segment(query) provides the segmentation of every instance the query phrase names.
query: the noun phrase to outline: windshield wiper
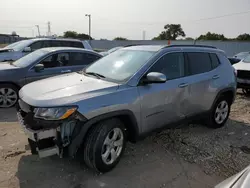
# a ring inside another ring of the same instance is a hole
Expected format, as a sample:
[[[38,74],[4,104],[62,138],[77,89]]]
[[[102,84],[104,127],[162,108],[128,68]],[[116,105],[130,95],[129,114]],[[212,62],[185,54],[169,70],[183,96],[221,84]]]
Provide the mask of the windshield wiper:
[[[104,78],[106,77],[102,75],[94,72],[83,72],[88,75],[92,75],[100,79],[100,78]]]

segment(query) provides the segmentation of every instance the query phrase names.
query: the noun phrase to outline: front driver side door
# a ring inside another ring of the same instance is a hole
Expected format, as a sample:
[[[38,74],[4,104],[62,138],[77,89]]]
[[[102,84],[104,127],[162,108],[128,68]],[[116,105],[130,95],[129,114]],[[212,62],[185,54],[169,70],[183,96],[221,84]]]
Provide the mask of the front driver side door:
[[[69,53],[63,52],[59,52],[61,53],[55,53],[49,56],[35,64],[40,64],[44,65],[44,70],[39,71],[41,72],[36,72],[35,69],[35,65],[29,70],[26,76],[26,84],[42,79],[49,78],[47,77],[55,76],[60,74],[72,72],[71,71],[66,65],[68,64],[69,60]]]
[[[188,92],[185,81],[185,62],[183,53],[175,52],[173,53],[169,53],[161,57],[150,69],[147,73],[152,72],[159,72],[165,74],[168,80],[164,83],[153,83],[145,85],[140,85],[138,88],[140,96],[141,108],[141,114],[143,126],[143,131],[144,133],[164,126],[171,123],[181,120],[185,118],[184,111],[185,101],[188,96]]]

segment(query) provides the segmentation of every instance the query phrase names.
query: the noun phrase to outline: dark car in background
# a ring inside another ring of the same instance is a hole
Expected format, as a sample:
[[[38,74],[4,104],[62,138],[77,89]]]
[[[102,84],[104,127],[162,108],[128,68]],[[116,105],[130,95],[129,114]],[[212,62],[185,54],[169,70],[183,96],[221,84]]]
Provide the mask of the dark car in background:
[[[92,50],[92,48],[88,43],[87,41],[83,41],[74,39],[69,39],[57,38],[59,39],[53,38],[34,38],[36,39],[31,39],[19,41],[11,44],[1,49],[0,50],[0,62],[7,61],[14,61],[34,51],[42,48],[53,47],[69,47],[82,48],[90,50]]]
[[[4,62],[0,63],[0,108],[5,108],[9,107],[14,106],[18,99],[18,92],[21,87],[28,83],[49,77],[61,74],[79,71],[92,63],[102,57],[101,55],[93,51],[78,48],[62,47],[58,47],[56,48],[45,48],[41,49],[29,54],[18,60],[14,62]]]
[[[233,65],[241,61],[242,60],[234,57],[228,57],[229,61],[230,61],[231,65]]]

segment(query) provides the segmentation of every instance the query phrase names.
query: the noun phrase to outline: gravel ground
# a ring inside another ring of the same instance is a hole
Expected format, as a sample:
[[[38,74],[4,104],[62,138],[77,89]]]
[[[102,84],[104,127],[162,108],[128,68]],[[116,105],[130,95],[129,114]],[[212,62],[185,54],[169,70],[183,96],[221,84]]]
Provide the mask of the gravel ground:
[[[40,160],[35,156],[30,155],[30,151],[28,150],[26,137],[20,129],[16,120],[14,109],[0,110],[0,187],[18,187],[22,188],[37,187],[58,187],[62,188],[70,187],[74,188],[97,187],[188,187],[200,188],[201,187],[212,187],[227,177],[241,170],[250,164],[250,159],[249,137],[250,133],[250,98],[238,93],[236,100],[232,107],[230,118],[226,126],[216,130],[207,128],[201,125],[192,125],[173,130],[168,130],[153,134],[137,144],[128,144],[125,154],[117,167],[109,173],[101,175],[96,174],[86,168],[82,163],[75,161],[53,157]]]
[[[222,128],[214,130],[198,125],[192,125],[173,130],[169,130],[156,134],[153,138],[153,140],[163,146],[168,151],[172,151],[180,155],[187,161],[191,163],[195,163],[201,165],[205,173],[210,174],[216,174],[227,177],[232,175],[241,170],[250,164],[250,98],[238,93],[236,100],[232,107],[230,117],[226,125]]]

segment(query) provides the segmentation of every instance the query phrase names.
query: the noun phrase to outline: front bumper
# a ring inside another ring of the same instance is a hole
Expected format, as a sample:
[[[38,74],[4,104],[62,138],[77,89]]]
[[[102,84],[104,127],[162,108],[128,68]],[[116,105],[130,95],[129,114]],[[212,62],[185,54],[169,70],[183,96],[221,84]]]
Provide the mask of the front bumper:
[[[30,147],[33,154],[37,153],[38,154],[40,158],[49,157],[47,156],[57,155],[62,156],[62,149],[60,149],[58,145],[56,145],[54,141],[58,140],[58,129],[54,128],[53,129],[49,129],[33,130],[27,126],[24,122],[24,120],[20,112],[17,112],[17,117],[21,127],[24,132],[27,136],[29,140]]]
[[[250,89],[250,79],[247,79],[237,78],[237,88]]]

